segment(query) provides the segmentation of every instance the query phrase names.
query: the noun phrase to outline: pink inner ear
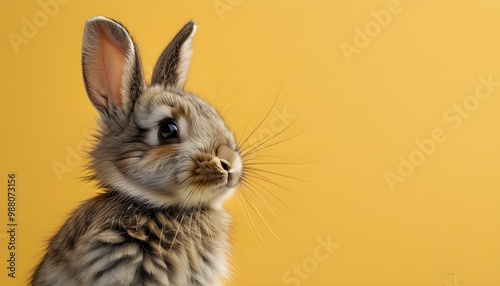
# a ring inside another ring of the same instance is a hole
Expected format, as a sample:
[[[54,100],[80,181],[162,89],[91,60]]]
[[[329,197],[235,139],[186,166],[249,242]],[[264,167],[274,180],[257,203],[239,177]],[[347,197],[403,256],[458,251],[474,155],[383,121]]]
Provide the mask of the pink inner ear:
[[[122,107],[122,99],[120,90],[126,54],[124,50],[113,42],[113,40],[108,37],[107,33],[102,30],[101,29],[99,54],[98,56],[100,60],[99,62],[102,66],[96,70],[100,73],[98,78],[102,80],[101,85],[105,90],[102,92],[109,93],[104,96],[106,97],[110,97],[117,107]]]

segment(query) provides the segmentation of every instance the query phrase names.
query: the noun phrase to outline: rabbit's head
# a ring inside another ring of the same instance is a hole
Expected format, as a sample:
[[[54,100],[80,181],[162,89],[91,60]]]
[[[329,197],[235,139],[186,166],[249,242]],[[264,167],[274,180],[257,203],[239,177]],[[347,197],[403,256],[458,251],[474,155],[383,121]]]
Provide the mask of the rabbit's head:
[[[192,22],[187,23],[164,50],[154,68],[150,85],[146,84],[137,47],[124,27],[115,21],[102,17],[96,17],[87,21],[83,36],[82,59],[84,82],[89,99],[100,114],[100,129],[95,147],[91,153],[92,176],[106,189],[157,207],[179,206],[191,208],[220,206],[221,202],[233,192],[240,180],[242,169],[242,161],[235,139],[215,109],[197,96],[183,91],[191,56],[191,42],[197,26]]]

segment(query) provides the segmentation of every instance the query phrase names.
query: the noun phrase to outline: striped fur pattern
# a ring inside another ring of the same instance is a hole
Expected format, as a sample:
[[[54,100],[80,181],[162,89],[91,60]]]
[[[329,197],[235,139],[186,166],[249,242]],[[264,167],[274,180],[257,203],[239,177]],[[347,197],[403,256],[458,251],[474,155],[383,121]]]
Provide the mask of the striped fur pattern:
[[[227,232],[229,228],[227,215],[223,211],[210,208],[205,208],[194,210],[151,208],[132,200],[123,200],[119,194],[107,193],[95,198],[85,203],[71,218],[53,240],[47,257],[38,272],[45,275],[37,277],[36,285],[158,285],[217,285],[221,282],[216,274],[227,275],[224,263],[228,243]],[[214,224],[212,220],[215,220],[221,224]]]
[[[155,67],[150,86],[145,82],[138,50],[127,30],[116,21],[101,16],[87,20],[83,37],[82,60],[85,87],[90,100],[100,114],[99,131],[94,149],[90,153],[90,178],[96,182],[104,192],[82,204],[72,215],[50,242],[46,254],[34,273],[30,284],[38,286],[105,285],[219,285],[230,276],[226,260],[230,245],[228,236],[231,220],[222,207],[222,202],[232,194],[239,183],[243,169],[241,158],[235,140],[216,110],[197,96],[184,91],[184,87],[191,54],[191,43],[196,27],[192,21],[186,24],[165,49]]]

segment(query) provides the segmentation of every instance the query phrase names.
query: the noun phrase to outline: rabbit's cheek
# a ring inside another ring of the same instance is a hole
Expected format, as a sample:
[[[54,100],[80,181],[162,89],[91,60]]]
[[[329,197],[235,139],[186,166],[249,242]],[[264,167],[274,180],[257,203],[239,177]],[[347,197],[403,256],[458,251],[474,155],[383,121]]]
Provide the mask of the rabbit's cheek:
[[[145,155],[140,158],[140,162],[138,162],[134,165],[139,168],[139,172],[148,171],[158,173],[164,173],[165,169],[172,168],[167,165],[171,165],[174,157],[175,159],[178,149],[175,145],[165,145],[163,146],[159,146],[152,149],[145,153]]]
[[[174,155],[178,153],[178,148],[176,145],[170,144],[172,145],[166,145],[158,146],[150,150],[144,159],[148,160],[146,161],[162,160],[165,158],[170,158],[176,156]]]

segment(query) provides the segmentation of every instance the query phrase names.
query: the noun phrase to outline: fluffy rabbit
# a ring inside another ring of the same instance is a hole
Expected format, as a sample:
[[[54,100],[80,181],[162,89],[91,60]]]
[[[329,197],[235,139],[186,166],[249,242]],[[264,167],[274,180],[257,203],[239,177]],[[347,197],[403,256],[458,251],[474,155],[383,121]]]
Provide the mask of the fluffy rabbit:
[[[94,149],[90,153],[92,179],[98,183],[104,192],[82,204],[71,216],[50,242],[46,254],[32,277],[32,285],[62,286],[81,285],[220,285],[228,276],[226,257],[229,247],[228,233],[231,220],[221,206],[222,202],[232,194],[239,182],[242,172],[242,160],[235,140],[216,110],[198,97],[183,90],[191,55],[191,42],[197,26],[192,22],[187,23],[162,53],[154,69],[150,86],[145,83],[138,50],[126,29],[114,20],[96,16],[86,22],[83,36],[82,59],[84,83],[89,99],[100,114],[100,128]]]

